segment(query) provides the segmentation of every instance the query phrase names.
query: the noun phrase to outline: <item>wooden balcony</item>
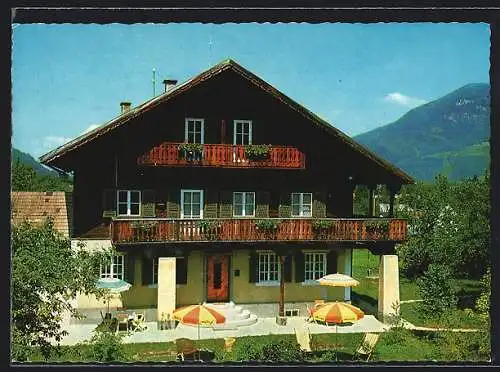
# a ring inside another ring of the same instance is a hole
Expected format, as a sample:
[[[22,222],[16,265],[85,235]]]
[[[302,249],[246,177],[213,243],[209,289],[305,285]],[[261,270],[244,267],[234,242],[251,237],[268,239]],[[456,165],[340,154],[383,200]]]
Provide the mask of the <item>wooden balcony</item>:
[[[320,219],[322,226],[318,226],[318,220],[293,218],[279,219],[210,219],[196,220],[152,218],[148,219],[113,219],[111,226],[111,234],[113,243],[167,242],[240,241],[252,242],[261,241],[400,241],[406,240],[407,230],[407,221],[402,219]]]
[[[215,144],[204,144],[201,159],[197,159],[189,160],[182,156],[179,147],[180,143],[163,143],[144,154],[137,159],[138,165],[147,166],[191,166],[214,167],[239,168],[260,168],[283,169],[305,169],[305,154],[294,147],[286,146],[276,146],[272,145],[267,159],[259,160],[251,160],[246,157],[245,152],[245,146],[239,145]]]

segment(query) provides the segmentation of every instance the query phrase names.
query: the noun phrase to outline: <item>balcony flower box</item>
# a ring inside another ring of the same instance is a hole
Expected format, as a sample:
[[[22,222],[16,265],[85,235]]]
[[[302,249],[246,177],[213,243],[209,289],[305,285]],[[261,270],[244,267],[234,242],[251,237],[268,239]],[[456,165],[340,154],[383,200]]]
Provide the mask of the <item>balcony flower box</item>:
[[[247,145],[245,148],[245,156],[248,160],[255,161],[261,161],[268,160],[271,149],[271,145]]]
[[[365,229],[369,239],[379,240],[388,238],[389,226],[389,222],[386,220],[369,220],[364,222]]]
[[[323,220],[313,220],[312,224],[312,228],[315,234],[316,234],[316,238],[321,240],[327,238],[333,225],[333,221]]]
[[[202,144],[194,143],[183,143],[178,146],[179,153],[179,157],[180,159],[184,159],[190,162],[195,161],[201,161],[203,157],[203,146]]]

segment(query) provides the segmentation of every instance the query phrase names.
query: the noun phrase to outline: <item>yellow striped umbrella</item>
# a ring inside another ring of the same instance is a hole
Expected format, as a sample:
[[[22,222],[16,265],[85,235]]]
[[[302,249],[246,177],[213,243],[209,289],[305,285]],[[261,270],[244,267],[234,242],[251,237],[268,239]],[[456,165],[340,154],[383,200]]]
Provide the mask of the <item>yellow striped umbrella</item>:
[[[173,313],[173,317],[177,320],[184,324],[198,325],[202,325],[204,326],[223,323],[225,322],[225,318],[222,314],[215,310],[206,306],[200,304],[198,305],[191,305],[183,307],[176,309]]]
[[[339,324],[349,322],[353,322],[360,319],[364,318],[364,312],[360,309],[350,304],[342,302],[334,302],[330,303],[327,303],[317,308],[313,313],[313,319],[327,323],[332,323]]]
[[[353,322],[360,319],[364,318],[364,312],[360,309],[350,304],[342,302],[329,302],[315,309],[312,315],[314,320],[323,321],[328,325],[330,323],[334,323],[336,328],[336,340],[337,338],[337,324],[340,324],[349,322]],[[336,358],[337,361],[337,352],[335,352]]]

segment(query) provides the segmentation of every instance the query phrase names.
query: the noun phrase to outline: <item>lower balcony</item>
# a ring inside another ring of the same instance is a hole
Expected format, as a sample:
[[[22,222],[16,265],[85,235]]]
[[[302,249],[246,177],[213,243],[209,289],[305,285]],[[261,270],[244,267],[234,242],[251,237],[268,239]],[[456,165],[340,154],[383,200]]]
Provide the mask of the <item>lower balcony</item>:
[[[380,218],[368,219],[351,219],[347,218],[339,219],[268,218],[262,219],[207,219],[197,220],[152,218],[146,219],[124,219],[120,218],[112,220],[111,229],[112,243],[168,242],[239,241],[251,242],[256,241],[376,241],[402,241],[406,239],[407,231],[407,221],[403,219],[384,219]]]

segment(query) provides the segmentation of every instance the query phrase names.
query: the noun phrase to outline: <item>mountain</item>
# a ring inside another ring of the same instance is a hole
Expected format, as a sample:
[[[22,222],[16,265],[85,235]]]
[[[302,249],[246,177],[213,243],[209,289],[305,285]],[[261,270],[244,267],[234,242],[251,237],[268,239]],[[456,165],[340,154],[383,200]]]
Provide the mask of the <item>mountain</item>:
[[[57,172],[48,168],[44,166],[29,154],[21,151],[13,147],[12,146],[11,153],[11,158],[14,163],[17,159],[22,163],[31,167],[35,169],[36,172],[40,175],[46,175],[59,176]]]
[[[489,145],[490,129],[490,88],[488,84],[468,84],[438,99],[413,109],[394,122],[354,137],[355,140],[404,170],[416,179],[425,180],[432,180],[438,173],[445,174],[452,180],[457,180],[476,175],[480,176],[484,174],[485,169],[489,169],[490,155]]]

